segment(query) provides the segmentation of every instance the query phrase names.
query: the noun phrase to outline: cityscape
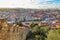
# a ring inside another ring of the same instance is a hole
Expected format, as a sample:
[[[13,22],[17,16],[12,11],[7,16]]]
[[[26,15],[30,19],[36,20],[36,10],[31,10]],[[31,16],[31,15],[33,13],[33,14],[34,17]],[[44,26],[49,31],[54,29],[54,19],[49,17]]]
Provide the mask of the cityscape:
[[[0,40],[60,40],[60,0],[0,0]]]
[[[26,9],[20,8],[12,9],[6,8],[8,9],[0,9],[0,40],[60,40],[60,10],[58,9]]]

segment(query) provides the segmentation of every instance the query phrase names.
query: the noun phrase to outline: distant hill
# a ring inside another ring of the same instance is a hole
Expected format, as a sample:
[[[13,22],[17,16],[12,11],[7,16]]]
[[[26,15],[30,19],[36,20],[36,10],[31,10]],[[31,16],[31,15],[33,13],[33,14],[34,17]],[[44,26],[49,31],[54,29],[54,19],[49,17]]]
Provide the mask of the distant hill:
[[[17,13],[23,13],[33,11],[37,12],[38,11],[58,11],[60,9],[30,9],[18,8],[0,8],[0,14],[6,14]]]

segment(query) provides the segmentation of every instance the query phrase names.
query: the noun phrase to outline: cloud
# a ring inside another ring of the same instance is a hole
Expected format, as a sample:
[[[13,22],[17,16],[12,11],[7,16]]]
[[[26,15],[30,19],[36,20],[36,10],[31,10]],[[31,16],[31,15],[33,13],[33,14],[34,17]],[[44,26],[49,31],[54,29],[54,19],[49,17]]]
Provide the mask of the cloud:
[[[56,6],[57,5],[57,7],[60,7],[58,3],[58,6],[57,4],[50,4],[52,3],[56,0],[1,0],[0,3],[0,7],[5,8],[3,7],[8,8],[33,8],[38,9],[43,8],[55,8]],[[53,6],[53,5],[54,5],[55,6]],[[51,6],[52,6],[52,7],[51,7]]]

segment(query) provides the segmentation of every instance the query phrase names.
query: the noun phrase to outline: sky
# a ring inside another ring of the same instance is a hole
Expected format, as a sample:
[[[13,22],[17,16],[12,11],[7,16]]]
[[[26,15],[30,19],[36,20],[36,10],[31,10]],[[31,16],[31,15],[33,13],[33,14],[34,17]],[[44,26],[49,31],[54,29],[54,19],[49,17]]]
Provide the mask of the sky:
[[[54,8],[60,8],[60,0],[0,0],[0,8],[28,8],[37,9],[41,9]]]

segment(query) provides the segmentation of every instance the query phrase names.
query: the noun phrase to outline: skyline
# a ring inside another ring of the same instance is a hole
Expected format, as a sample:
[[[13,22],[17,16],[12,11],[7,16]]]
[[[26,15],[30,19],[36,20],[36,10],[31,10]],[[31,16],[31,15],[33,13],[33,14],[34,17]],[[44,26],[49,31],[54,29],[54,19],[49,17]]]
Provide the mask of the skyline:
[[[41,9],[54,8],[58,8],[59,10],[60,6],[60,0],[1,0],[0,3],[0,8],[28,8],[37,9]]]

